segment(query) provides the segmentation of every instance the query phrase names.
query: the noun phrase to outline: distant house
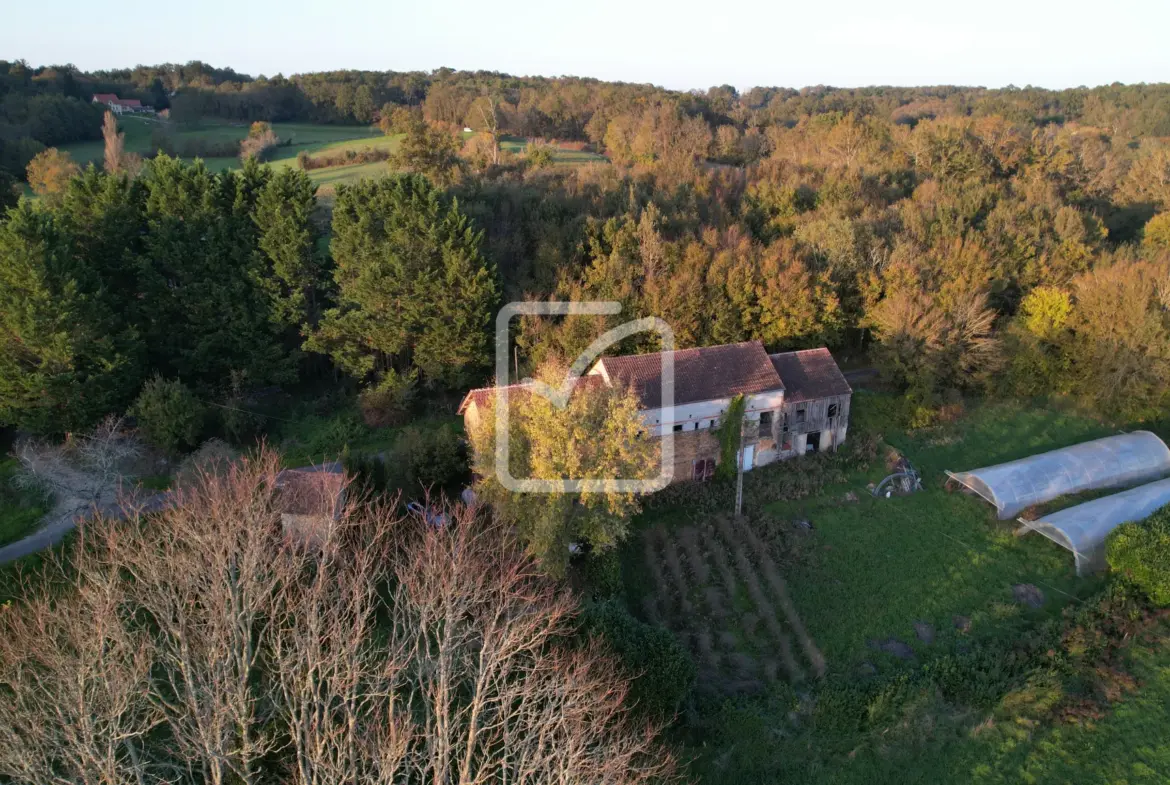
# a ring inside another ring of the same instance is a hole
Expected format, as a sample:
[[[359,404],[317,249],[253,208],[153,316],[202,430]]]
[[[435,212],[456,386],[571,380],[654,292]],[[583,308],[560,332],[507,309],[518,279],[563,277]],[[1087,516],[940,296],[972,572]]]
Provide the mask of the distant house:
[[[768,355],[759,341],[674,351],[673,409],[662,408],[662,353],[600,358],[581,380],[599,379],[599,384],[630,386],[640,400],[640,412],[648,433],[660,437],[671,433],[674,438],[674,481],[701,480],[712,476],[722,453],[715,432],[735,396],[745,396],[743,455],[744,469],[814,452],[833,450],[846,440],[852,390],[827,348],[821,348]],[[492,387],[469,392],[458,409],[470,429],[476,424],[495,391]],[[526,390],[520,384],[509,390]]]
[[[139,99],[121,99],[115,94],[95,94],[92,99],[93,103],[106,105],[108,109],[118,115],[126,113],[139,113],[153,111],[148,107],[143,106]]]

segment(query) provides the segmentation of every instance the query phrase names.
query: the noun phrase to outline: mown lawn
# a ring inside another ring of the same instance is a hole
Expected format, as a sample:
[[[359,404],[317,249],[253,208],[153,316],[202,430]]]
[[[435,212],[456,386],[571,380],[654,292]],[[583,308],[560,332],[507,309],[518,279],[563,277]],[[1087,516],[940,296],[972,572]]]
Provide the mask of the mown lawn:
[[[943,698],[914,677],[899,688],[897,677],[992,641],[1004,647],[1058,619],[1066,608],[1090,601],[1104,585],[1104,578],[1077,578],[1071,554],[1039,535],[1016,537],[1013,524],[996,521],[992,508],[977,497],[945,490],[943,469],[962,470],[1005,461],[1116,432],[1114,428],[1060,409],[1005,403],[976,404],[955,423],[908,433],[882,422],[889,398],[861,393],[855,397],[856,424],[882,428],[886,443],[902,451],[923,474],[924,491],[910,496],[875,500],[864,488],[887,473],[882,460],[805,500],[769,504],[770,517],[788,521],[808,519],[815,529],[802,535],[795,558],[779,556],[788,590],[803,625],[827,661],[827,680],[793,685],[770,683],[763,694],[690,706],[681,737],[695,760],[693,772],[706,783],[1052,782],[1165,782],[1170,776],[1170,652],[1153,647],[1136,650],[1135,674],[1145,685],[1100,720],[1081,726],[1055,723],[1043,710],[1021,714],[1014,705],[1022,701],[1042,706],[1064,687],[1033,685],[978,708]],[[623,555],[631,611],[648,587],[639,571],[646,534],[686,523],[687,512],[657,509],[646,515]],[[825,725],[822,710],[839,723],[841,710],[817,704],[868,689],[872,679],[895,679],[892,695],[859,701],[858,731]],[[1017,601],[1012,586],[1029,583],[1044,593],[1038,609]],[[894,639],[914,653],[905,661],[877,647]],[[962,678],[977,682],[984,674],[964,672]]]

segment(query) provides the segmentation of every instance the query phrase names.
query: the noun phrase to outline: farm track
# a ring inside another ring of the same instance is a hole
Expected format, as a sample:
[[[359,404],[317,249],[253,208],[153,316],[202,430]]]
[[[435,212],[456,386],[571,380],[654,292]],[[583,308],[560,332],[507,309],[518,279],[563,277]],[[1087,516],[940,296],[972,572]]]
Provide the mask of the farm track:
[[[825,675],[826,661],[798,616],[777,564],[762,540],[747,524],[720,517],[711,522],[672,529],[658,527],[644,534],[644,557],[654,590],[641,601],[648,620],[671,628],[691,651],[698,667],[700,690],[716,697],[758,693],[781,679],[793,683]]]

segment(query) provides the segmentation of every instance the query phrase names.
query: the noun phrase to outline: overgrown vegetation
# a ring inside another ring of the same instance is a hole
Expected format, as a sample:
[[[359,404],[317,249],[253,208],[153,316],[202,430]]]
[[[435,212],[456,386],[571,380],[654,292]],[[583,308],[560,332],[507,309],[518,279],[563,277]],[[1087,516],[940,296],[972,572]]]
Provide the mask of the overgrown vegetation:
[[[49,496],[41,489],[20,477],[21,468],[19,462],[13,458],[0,461],[0,547],[26,535],[38,526],[49,508]]]
[[[1161,607],[1170,606],[1170,507],[1164,507],[1143,521],[1126,523],[1112,532],[1107,543],[1107,557],[1111,571],[1142,593],[1155,605]]]

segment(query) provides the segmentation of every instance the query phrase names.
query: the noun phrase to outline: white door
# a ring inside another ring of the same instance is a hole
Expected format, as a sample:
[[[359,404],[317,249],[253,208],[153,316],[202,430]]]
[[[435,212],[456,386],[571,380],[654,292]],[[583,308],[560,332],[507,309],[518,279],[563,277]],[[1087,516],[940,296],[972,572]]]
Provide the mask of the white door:
[[[747,445],[743,451],[743,467],[744,471],[750,471],[753,467],[755,445]]]

